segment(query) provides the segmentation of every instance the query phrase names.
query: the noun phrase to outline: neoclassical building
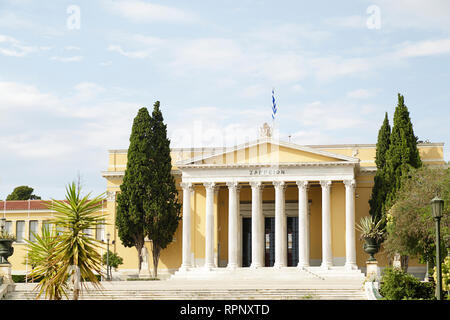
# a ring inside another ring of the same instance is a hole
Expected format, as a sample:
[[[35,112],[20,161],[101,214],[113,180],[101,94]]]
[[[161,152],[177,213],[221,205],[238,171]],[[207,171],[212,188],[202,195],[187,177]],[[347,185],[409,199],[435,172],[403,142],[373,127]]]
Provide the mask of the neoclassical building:
[[[172,243],[161,252],[158,273],[168,273],[186,277],[208,274],[212,275],[235,270],[280,270],[291,276],[298,270],[307,270],[317,272],[325,270],[353,273],[364,271],[368,256],[363,250],[355,224],[363,217],[369,214],[369,201],[376,169],[375,162],[376,144],[300,145],[273,138],[269,129],[265,127],[257,140],[228,148],[173,148],[171,152],[174,175],[182,204],[182,218]],[[101,174],[106,180],[107,200],[99,214],[106,215],[106,225],[89,231],[94,238],[105,241],[102,253],[106,250],[106,238],[110,235],[110,249],[123,258],[124,264],[119,267],[118,274],[136,276],[138,268],[138,258],[136,249],[123,247],[114,224],[116,211],[116,195],[120,190],[127,163],[127,150],[109,150],[108,168]],[[53,213],[39,200],[24,201],[0,201],[0,216],[6,219],[6,230],[16,236],[18,240],[14,243],[15,252],[10,258],[13,274],[24,274],[31,268],[27,262],[27,249],[25,240],[33,240],[33,233],[37,232],[53,218]],[[418,147],[423,163],[431,166],[444,164],[444,143],[419,143]],[[152,270],[150,242],[146,241],[144,275]],[[425,266],[410,260],[410,272],[425,273]],[[375,256],[382,267],[388,263],[382,252]]]
[[[258,140],[229,148],[174,148],[171,153],[174,173],[182,206],[182,218],[173,242],[161,253],[158,271],[181,274],[187,277],[199,273],[246,268],[253,270],[265,268],[279,269],[293,267],[305,269],[338,270],[345,272],[364,270],[368,256],[363,250],[355,224],[364,216],[368,215],[373,178],[376,171],[375,160],[376,145],[371,144],[313,145],[300,145],[272,138],[270,131],[263,131]],[[114,226],[116,192],[120,191],[127,160],[127,150],[109,150],[109,167],[101,174],[107,181],[109,225],[108,229],[115,241],[113,249],[124,258],[124,264],[120,269],[125,273],[136,272],[138,260],[136,249],[123,247]],[[445,165],[443,155],[444,143],[420,143],[418,146],[424,165]],[[424,266],[412,260],[410,270],[424,270]],[[381,266],[387,265],[385,258],[381,252],[377,257]],[[151,256],[150,243],[146,242],[147,249]]]

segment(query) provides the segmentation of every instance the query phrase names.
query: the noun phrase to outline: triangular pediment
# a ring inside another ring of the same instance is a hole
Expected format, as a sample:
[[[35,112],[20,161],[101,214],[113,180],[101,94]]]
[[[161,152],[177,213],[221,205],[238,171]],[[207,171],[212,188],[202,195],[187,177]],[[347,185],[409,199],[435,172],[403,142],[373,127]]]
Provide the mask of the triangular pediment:
[[[267,138],[229,148],[224,148],[218,149],[212,154],[203,155],[179,162],[178,165],[225,165],[273,163],[319,163],[352,162],[359,162],[357,158],[332,153],[288,142],[284,142],[277,140]]]

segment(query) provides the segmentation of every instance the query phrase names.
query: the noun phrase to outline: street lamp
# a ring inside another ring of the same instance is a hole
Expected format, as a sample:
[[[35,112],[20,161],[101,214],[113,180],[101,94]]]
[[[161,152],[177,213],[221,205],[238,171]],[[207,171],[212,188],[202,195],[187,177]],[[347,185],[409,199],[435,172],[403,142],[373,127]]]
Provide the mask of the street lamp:
[[[440,219],[442,218],[442,214],[444,203],[444,201],[436,196],[436,197],[431,200],[432,214],[436,222],[436,269],[437,275],[436,294],[438,300],[442,300],[442,287],[441,270],[440,247]]]
[[[107,281],[111,280],[110,277],[110,273],[109,269],[110,271],[109,264],[109,244],[110,238],[110,234],[108,231],[107,236],[107,262],[106,260],[107,264]]]

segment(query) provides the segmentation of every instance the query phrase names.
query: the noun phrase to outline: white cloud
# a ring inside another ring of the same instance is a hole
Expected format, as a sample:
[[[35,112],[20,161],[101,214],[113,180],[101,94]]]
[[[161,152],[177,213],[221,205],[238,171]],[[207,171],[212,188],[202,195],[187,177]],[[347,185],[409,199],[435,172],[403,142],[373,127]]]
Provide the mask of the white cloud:
[[[336,17],[325,19],[325,23],[334,26],[350,28],[366,28],[367,16],[361,15],[351,15],[353,16]]]
[[[237,67],[236,63],[242,59],[243,55],[239,45],[234,40],[219,38],[203,38],[187,41],[178,44],[178,48],[173,51],[174,56],[173,67],[177,68],[184,67],[198,69],[198,68],[217,69],[226,69],[232,67]]]
[[[355,99],[366,99],[372,97],[374,94],[375,93],[371,91],[366,89],[356,89],[358,90],[354,90],[347,93],[347,97]]]
[[[140,59],[147,58],[150,54],[151,53],[147,50],[129,51],[127,51],[123,50],[121,46],[117,45],[111,45],[108,47],[108,51],[116,52],[120,54],[129,58],[136,58]]]
[[[450,38],[446,38],[442,39],[434,40],[429,40],[414,42],[409,42],[401,44],[398,49],[393,55],[402,58],[409,58],[414,57],[429,56],[445,54],[450,54]]]
[[[114,1],[108,0],[104,0],[104,6],[112,12],[129,20],[135,23],[151,23],[160,22],[181,23],[192,22],[196,20],[195,15],[189,11],[167,6],[147,2],[139,0],[118,0]]]
[[[49,106],[57,105],[58,99],[51,94],[40,92],[36,87],[32,85],[14,82],[0,82],[0,110],[21,110],[45,108]]]
[[[72,62],[79,62],[83,60],[84,58],[83,56],[77,55],[79,56],[62,57],[58,56],[54,56],[50,58],[52,60],[61,62],[65,63]]]
[[[450,31],[450,21],[449,17],[450,7],[450,1],[446,0],[427,0],[425,4],[423,0],[398,0],[394,1],[390,0],[372,0],[371,2],[379,6],[381,18],[381,29],[388,27],[404,29],[415,28],[413,29],[430,30],[436,30]]]
[[[317,79],[324,81],[332,80],[336,78],[341,77],[352,75],[365,76],[368,72],[372,71],[377,64],[378,60],[374,58],[345,58],[338,56],[332,57],[324,57],[312,58],[309,62],[313,69],[313,73]]]
[[[24,45],[18,40],[10,36],[0,34],[0,54],[7,55],[5,56],[23,57],[29,54],[29,53],[39,50],[35,47],[29,46]]]

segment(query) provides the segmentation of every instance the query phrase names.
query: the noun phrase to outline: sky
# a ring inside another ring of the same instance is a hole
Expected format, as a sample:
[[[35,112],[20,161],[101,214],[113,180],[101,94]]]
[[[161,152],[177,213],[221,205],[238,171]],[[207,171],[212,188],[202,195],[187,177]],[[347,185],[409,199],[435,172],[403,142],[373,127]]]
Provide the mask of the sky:
[[[80,177],[84,191],[97,195],[106,191],[106,181],[100,174],[108,167],[108,150],[128,148],[133,119],[141,106],[152,110],[155,100],[160,102],[172,147],[223,147],[254,140],[262,123],[272,121],[272,88],[277,104],[276,124],[281,139],[303,145],[326,144],[374,144],[386,111],[392,126],[398,92],[404,95],[418,140],[444,143],[444,159],[450,161],[450,0],[275,1],[255,0],[190,1],[138,0],[0,0],[0,199],[4,199],[16,186],[29,185],[44,199],[64,199],[66,185]]]

